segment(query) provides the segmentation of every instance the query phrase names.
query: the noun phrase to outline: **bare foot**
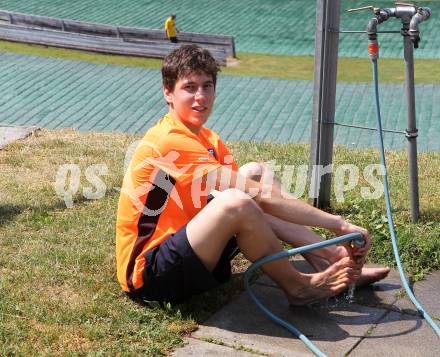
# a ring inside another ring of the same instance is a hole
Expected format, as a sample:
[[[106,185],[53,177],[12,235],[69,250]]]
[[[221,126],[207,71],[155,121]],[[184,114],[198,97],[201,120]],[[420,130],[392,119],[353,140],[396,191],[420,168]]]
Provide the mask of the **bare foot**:
[[[368,285],[383,279],[389,274],[390,270],[391,269],[387,267],[371,268],[363,267],[359,279],[356,280],[356,286],[359,287],[367,286]]]
[[[312,252],[309,253],[303,254],[303,256],[316,272],[318,272],[322,271],[326,269],[330,266],[330,261],[320,256],[316,255]]]
[[[390,268],[384,267],[372,268],[362,267],[362,269],[358,275],[356,279],[356,287],[363,287],[383,279],[390,273]],[[311,254],[306,256],[305,257],[312,266],[316,271],[323,271],[329,266],[331,262],[321,257],[316,255]],[[344,247],[340,246],[336,248],[335,254],[332,258],[332,262],[335,262],[347,257],[348,253]]]
[[[365,260],[367,252],[366,250],[365,253],[354,257],[357,269],[361,269],[359,276],[356,279],[356,286],[361,287],[366,286],[383,279],[388,275],[390,271],[390,267],[384,267],[370,268],[364,267]],[[339,247],[338,253],[340,258],[345,256],[348,254],[346,249],[343,247]]]
[[[312,274],[304,274],[306,277],[306,283],[298,285],[292,288],[288,295],[288,300],[291,305],[305,305],[316,301],[322,299],[337,295],[347,288],[356,278],[352,260],[346,257],[333,264],[326,269],[324,271]]]

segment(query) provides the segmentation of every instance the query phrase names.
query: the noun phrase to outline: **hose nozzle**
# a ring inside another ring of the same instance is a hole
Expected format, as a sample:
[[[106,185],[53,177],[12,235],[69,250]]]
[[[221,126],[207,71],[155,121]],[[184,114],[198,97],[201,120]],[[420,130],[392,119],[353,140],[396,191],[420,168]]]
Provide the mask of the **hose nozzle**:
[[[362,234],[358,233],[357,237],[355,237],[352,241],[351,239],[351,244],[353,247],[360,248],[364,247],[366,243],[365,240],[365,239]]]

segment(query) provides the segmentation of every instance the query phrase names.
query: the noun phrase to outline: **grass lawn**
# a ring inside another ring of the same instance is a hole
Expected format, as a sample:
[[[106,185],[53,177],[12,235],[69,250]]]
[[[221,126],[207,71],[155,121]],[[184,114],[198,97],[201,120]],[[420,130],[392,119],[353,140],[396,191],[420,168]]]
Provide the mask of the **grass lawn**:
[[[2,185],[0,193],[0,355],[42,355],[91,354],[95,355],[126,354],[163,355],[180,344],[182,336],[197,328],[198,322],[204,319],[242,289],[240,273],[246,265],[241,257],[234,264],[236,273],[230,283],[212,292],[195,298],[189,303],[177,306],[160,306],[154,303],[143,303],[130,300],[120,289],[116,281],[114,247],[115,217],[119,187],[122,182],[125,150],[137,137],[121,134],[82,134],[72,130],[54,131],[41,130],[33,137],[10,145],[0,151],[0,181]],[[391,192],[400,247],[404,264],[414,279],[419,279],[429,269],[440,269],[440,153],[419,153],[419,161],[421,206],[422,219],[418,225],[409,224],[409,218],[406,169],[406,152],[390,152],[388,156]],[[366,201],[360,197],[360,186],[368,186],[362,178],[360,184],[345,195],[345,202],[336,204],[333,210],[346,216],[353,222],[365,226],[371,231],[374,245],[370,261],[394,265],[388,236],[383,199]],[[309,164],[308,146],[295,144],[283,145],[247,143],[230,143],[239,165],[251,160],[276,160],[277,164],[287,165]],[[69,209],[55,191],[56,178],[60,165],[77,164],[81,174],[81,182],[73,199],[73,207]],[[356,150],[335,147],[335,166],[348,163],[357,165],[361,172],[366,165],[379,160],[374,150]],[[105,196],[93,200],[84,198],[84,189],[96,190],[85,176],[86,168],[96,164],[106,165],[108,172],[101,177],[106,187]]]

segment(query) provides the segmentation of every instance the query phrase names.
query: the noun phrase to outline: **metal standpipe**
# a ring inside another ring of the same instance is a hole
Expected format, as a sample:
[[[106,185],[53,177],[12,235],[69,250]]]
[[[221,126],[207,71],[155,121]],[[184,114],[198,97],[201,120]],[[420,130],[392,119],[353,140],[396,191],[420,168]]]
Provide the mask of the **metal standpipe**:
[[[405,88],[407,104],[407,127],[405,135],[407,139],[408,170],[409,182],[409,187],[411,210],[411,219],[413,223],[417,223],[419,219],[419,200],[418,177],[417,146],[417,138],[418,132],[416,124],[415,103],[414,69],[413,46],[408,32],[409,28],[409,21],[407,22],[402,19],[402,31],[404,46],[405,78]]]
[[[412,7],[413,11],[410,16],[406,15],[401,17],[402,21],[402,28],[401,32],[403,37],[404,49],[405,75],[405,87],[407,103],[407,125],[406,134],[407,140],[409,187],[411,207],[411,218],[413,223],[417,223],[419,218],[419,201],[418,178],[417,149],[417,140],[418,132],[416,124],[415,105],[414,72],[413,46],[418,49],[418,44],[420,40],[419,33],[419,23],[429,18],[431,14],[431,9],[426,7],[419,7],[421,8]],[[404,9],[397,7],[400,12],[405,13]]]
[[[417,140],[418,132],[416,122],[415,103],[414,68],[413,47],[418,48],[418,44],[420,40],[419,33],[419,23],[429,18],[431,14],[431,10],[426,7],[417,7],[413,5],[401,4],[405,6],[396,6],[396,17],[400,18],[402,23],[401,33],[403,37],[404,51],[405,75],[405,89],[407,104],[407,128],[405,132],[407,140],[409,188],[411,209],[411,219],[413,223],[417,223],[419,219],[419,200],[418,177],[417,150]]]

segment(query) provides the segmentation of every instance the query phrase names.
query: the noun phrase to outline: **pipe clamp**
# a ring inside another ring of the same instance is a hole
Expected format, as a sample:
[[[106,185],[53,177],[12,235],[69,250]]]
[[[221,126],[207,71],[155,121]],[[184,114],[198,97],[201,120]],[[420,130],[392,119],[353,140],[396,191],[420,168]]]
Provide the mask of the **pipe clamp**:
[[[411,131],[406,130],[404,131],[405,135],[405,137],[409,139],[416,138],[418,137],[418,129],[414,129],[416,130],[409,132]]]

